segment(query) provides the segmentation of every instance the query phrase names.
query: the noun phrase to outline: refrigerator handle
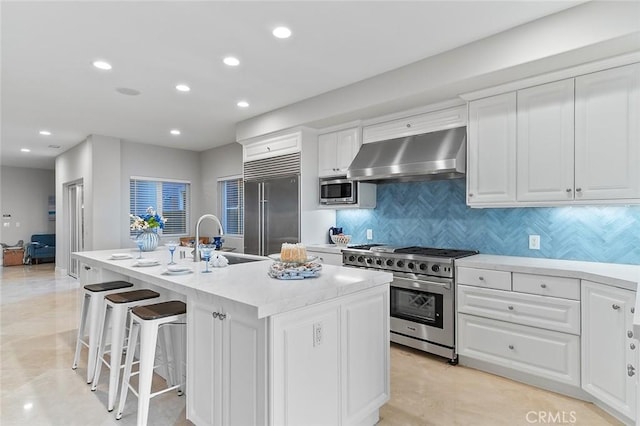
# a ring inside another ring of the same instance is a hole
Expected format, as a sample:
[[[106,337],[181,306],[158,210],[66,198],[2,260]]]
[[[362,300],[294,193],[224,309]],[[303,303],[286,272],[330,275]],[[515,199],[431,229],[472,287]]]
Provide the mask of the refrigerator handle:
[[[264,193],[265,191],[265,183],[261,181],[259,188],[259,215],[260,219],[259,224],[259,234],[258,238],[259,248],[259,253],[261,256],[265,256],[264,239],[265,241],[264,233],[265,227],[264,223],[265,217],[264,199],[265,197]]]

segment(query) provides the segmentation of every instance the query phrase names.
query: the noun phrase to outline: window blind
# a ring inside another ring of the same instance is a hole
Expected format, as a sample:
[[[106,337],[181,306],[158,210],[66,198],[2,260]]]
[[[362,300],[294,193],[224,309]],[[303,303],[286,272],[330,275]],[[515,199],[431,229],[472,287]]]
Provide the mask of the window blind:
[[[243,203],[243,182],[242,178],[234,178],[220,181],[221,207],[221,220],[225,234],[234,235],[243,235],[244,208]]]
[[[166,181],[135,178],[130,178],[130,213],[139,216],[145,215],[148,208],[152,207],[166,220],[162,235],[166,236],[175,235],[186,235],[188,228],[189,193],[190,185],[186,182]],[[135,235],[135,231],[131,231],[131,235]]]

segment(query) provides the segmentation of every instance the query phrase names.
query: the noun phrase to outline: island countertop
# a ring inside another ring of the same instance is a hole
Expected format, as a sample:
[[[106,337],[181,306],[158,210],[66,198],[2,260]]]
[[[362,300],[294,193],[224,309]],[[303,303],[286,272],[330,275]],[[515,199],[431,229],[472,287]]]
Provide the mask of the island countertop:
[[[296,280],[279,280],[267,276],[272,259],[248,255],[224,253],[227,257],[246,257],[260,260],[252,262],[231,265],[221,268],[210,268],[211,273],[201,273],[204,269],[204,262],[193,262],[189,257],[180,260],[177,251],[175,258],[180,265],[192,267],[193,273],[182,275],[166,275],[169,252],[161,246],[156,251],[144,253],[145,258],[158,260],[160,264],[156,266],[135,267],[137,251],[128,249],[120,249],[80,252],[73,253],[72,257],[89,266],[96,268],[101,268],[162,287],[189,296],[197,297],[199,293],[206,293],[250,306],[256,311],[258,319],[289,311],[392,282],[392,275],[387,272],[373,271],[323,264],[319,277]],[[115,260],[111,258],[113,253],[130,253],[134,258]]]

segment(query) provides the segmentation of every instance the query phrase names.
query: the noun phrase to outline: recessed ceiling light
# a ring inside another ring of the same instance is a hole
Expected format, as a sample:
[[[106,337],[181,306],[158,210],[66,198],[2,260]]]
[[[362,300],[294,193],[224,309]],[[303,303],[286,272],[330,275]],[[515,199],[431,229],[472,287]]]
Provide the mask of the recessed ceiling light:
[[[237,106],[242,108],[246,108],[249,107],[249,103],[246,101],[239,101],[238,103],[237,101]]]
[[[169,132],[173,135],[180,135],[181,133],[181,131],[177,129],[173,129]]]
[[[93,66],[99,69],[104,70],[111,70],[112,68],[111,64],[105,61],[98,60],[93,62]]]
[[[230,57],[225,57],[223,60],[224,63],[229,66],[238,66],[240,63],[239,59],[229,56]]]
[[[23,152],[27,153],[31,151],[31,150],[27,148],[23,148],[22,147],[21,152]]]
[[[291,36],[291,31],[289,28],[285,27],[278,27],[274,29],[272,33],[275,37],[283,39],[288,38]]]
[[[49,136],[51,135],[51,132],[47,130],[43,130],[39,131],[39,133],[40,135]]]
[[[115,89],[118,93],[129,96],[136,96],[140,95],[141,92],[135,89],[123,87],[119,87]]]
[[[190,87],[185,84],[177,84],[175,88],[179,91],[184,92],[188,92],[191,90]]]

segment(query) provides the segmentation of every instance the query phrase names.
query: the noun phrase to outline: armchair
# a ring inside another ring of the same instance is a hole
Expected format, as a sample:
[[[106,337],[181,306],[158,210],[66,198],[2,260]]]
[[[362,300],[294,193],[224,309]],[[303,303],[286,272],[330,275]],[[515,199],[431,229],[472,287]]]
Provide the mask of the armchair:
[[[43,259],[55,259],[55,254],[56,238],[55,234],[35,234],[31,236],[31,241],[27,246],[27,254],[28,263],[32,263],[34,259],[37,263]]]

